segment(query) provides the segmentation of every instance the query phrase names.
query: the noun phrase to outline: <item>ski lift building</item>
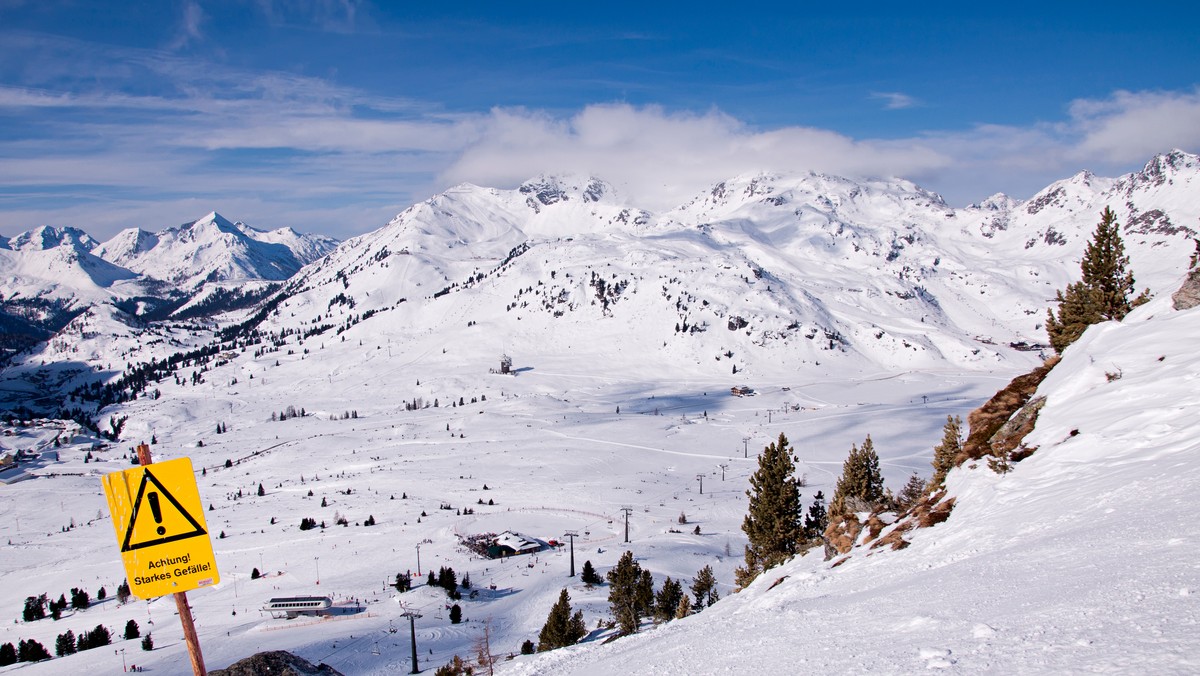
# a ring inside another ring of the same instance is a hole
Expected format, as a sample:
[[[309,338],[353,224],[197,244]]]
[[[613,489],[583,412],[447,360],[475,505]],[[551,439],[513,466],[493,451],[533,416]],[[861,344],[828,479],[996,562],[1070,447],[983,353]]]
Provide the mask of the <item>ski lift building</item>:
[[[329,610],[332,606],[332,598],[325,596],[298,596],[294,597],[279,597],[273,598],[263,606],[263,610],[270,612],[273,617],[279,619],[285,618],[289,620],[302,615],[309,616],[319,616],[328,614]]]
[[[488,555],[492,558],[499,558],[517,555],[534,553],[541,550],[543,546],[541,542],[515,532],[507,531],[496,537],[488,548]]]

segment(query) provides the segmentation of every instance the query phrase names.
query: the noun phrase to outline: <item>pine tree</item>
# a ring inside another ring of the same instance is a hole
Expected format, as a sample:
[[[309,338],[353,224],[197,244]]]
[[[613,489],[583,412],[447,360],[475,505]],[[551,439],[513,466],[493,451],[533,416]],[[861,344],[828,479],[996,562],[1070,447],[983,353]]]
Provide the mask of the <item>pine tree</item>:
[[[653,615],[655,608],[655,602],[654,581],[651,572],[647,569],[642,569],[635,590],[635,601],[639,611],[639,616],[646,617]]]
[[[873,507],[882,502],[884,497],[883,482],[878,457],[874,450],[873,443],[868,434],[861,449],[853,444],[849,455],[843,466],[843,472],[837,483],[830,510],[834,514],[845,514],[848,508],[847,502],[857,501]]]
[[[1056,294],[1059,311],[1057,317],[1052,309],[1048,310],[1047,329],[1053,348],[1059,353],[1076,340],[1089,325],[1109,320],[1121,320],[1135,307],[1148,300],[1148,290],[1131,301],[1130,296],[1135,290],[1135,282],[1132,272],[1127,269],[1129,263],[1114,212],[1106,206],[1081,261],[1082,281],[1068,285],[1065,294],[1061,291]]]
[[[67,655],[73,654],[77,651],[76,642],[76,638],[73,631],[68,630],[64,633],[57,636],[55,643],[55,655],[61,657]]]
[[[621,557],[615,567],[609,570],[606,576],[610,586],[608,598],[612,611],[622,634],[636,633],[641,615],[637,599],[638,583],[642,573],[641,566],[635,561],[631,551],[626,551]]]
[[[933,467],[934,472],[929,484],[934,487],[941,487],[949,470],[953,468],[955,462],[963,447],[962,419],[958,416],[948,416],[943,429],[943,440],[934,448]]]
[[[751,489],[747,491],[749,506],[742,528],[750,540],[745,549],[746,566],[736,572],[739,586],[744,587],[760,573],[794,555],[802,538],[800,488],[804,483],[794,477],[796,459],[785,435],[781,433],[778,440],[768,445],[758,459],[758,469],[750,479]]]
[[[927,483],[918,473],[914,472],[910,477],[901,491],[896,501],[899,509],[904,510],[908,509],[924,496]]]
[[[71,607],[74,609],[87,609],[90,603],[90,598],[87,592],[78,588],[72,588]]]
[[[804,520],[804,528],[805,538],[810,541],[823,537],[824,532],[828,526],[828,516],[825,504],[825,499],[822,491],[817,491],[809,508]]]
[[[28,640],[20,640],[17,651],[17,660],[21,662],[34,662],[47,659],[51,659],[51,655],[41,643],[35,640],[32,639]]]
[[[118,586],[117,593],[117,598],[119,603],[122,604],[126,603],[131,595],[131,591],[127,582],[128,581],[124,581]]]
[[[546,621],[539,635],[537,651],[542,652],[575,644],[587,633],[583,623],[582,611],[578,611],[572,616],[569,592],[563,588],[557,601],[551,609]]]
[[[600,584],[604,581],[598,574],[589,559],[584,562],[581,575],[581,581],[585,584],[590,586]]]
[[[131,619],[126,624],[123,636],[125,640],[129,640],[140,637],[140,630],[135,620]]]
[[[693,610],[697,612],[712,605],[720,598],[716,590],[716,580],[711,567],[707,565],[694,576],[690,589],[694,598]]]
[[[15,646],[10,641],[0,645],[0,667],[11,665],[17,662],[17,651]]]
[[[685,593],[681,595],[680,600],[675,612],[674,619],[681,619],[691,614],[692,610],[692,599]]]
[[[451,608],[449,614],[449,618],[452,624],[459,624],[462,619],[462,610],[460,604],[454,604]]]
[[[26,598],[24,608],[22,614],[22,618],[26,623],[45,618],[47,599],[46,593],[39,596],[30,596]]]
[[[655,619],[661,622],[669,621],[675,618],[681,600],[684,596],[682,585],[668,576],[655,596]]]
[[[143,636],[141,643],[141,647],[143,651],[152,651],[154,647],[152,636],[149,632],[144,638]]]
[[[1065,292],[1060,291],[1055,294],[1059,310],[1057,318],[1052,310],[1048,310],[1046,325],[1052,347],[1060,354],[1072,343],[1079,338],[1088,326],[1099,323],[1104,320],[1099,310],[1100,302],[1097,293],[1082,282],[1075,282],[1068,285]]]

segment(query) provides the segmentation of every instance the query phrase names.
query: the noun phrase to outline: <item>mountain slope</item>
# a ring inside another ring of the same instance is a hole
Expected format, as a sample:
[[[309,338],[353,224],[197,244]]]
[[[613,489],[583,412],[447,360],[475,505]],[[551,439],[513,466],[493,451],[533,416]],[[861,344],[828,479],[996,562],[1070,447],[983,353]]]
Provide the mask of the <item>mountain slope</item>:
[[[835,569],[814,554],[769,571],[746,590],[689,619],[605,645],[587,645],[526,659],[499,672],[508,674],[679,673],[771,673],[782,669],[821,673],[908,673],[933,668],[1011,673],[1120,672],[1191,673],[1200,667],[1200,639],[1193,630],[1200,613],[1194,600],[1200,578],[1187,551],[1200,532],[1200,509],[1191,494],[1200,477],[1200,424],[1191,413],[1200,403],[1194,383],[1200,375],[1200,360],[1185,338],[1200,329],[1200,311],[1173,312],[1166,300],[1136,310],[1126,321],[1093,327],[1074,345],[1038,390],[1048,400],[1027,443],[1039,449],[1007,475],[997,476],[983,462],[951,471],[947,486],[958,502],[948,522],[911,533],[912,546],[898,552],[857,552]]]
[[[1200,168],[1195,156],[1176,152],[1153,159],[1143,171],[1112,180],[1085,173],[1056,183],[1025,203],[999,196],[965,209],[951,209],[935,194],[902,180],[855,181],[816,174],[751,174],[724,181],[681,207],[658,216],[632,208],[599,179],[540,177],[510,191],[462,185],[407,209],[381,230],[350,240],[323,261],[302,271],[283,294],[291,312],[269,318],[260,328],[266,333],[344,331],[394,337],[433,335],[501,353],[511,346],[534,345],[542,352],[590,350],[600,358],[612,348],[660,353],[664,365],[701,373],[756,376],[786,368],[825,373],[896,371],[928,368],[1023,369],[1035,360],[1021,351],[1044,349],[1044,312],[1056,291],[1078,276],[1078,262],[1104,205],[1130,216],[1123,230],[1138,281],[1157,292],[1173,281],[1188,259],[1200,209],[1190,192]],[[351,329],[362,320],[371,328]]]

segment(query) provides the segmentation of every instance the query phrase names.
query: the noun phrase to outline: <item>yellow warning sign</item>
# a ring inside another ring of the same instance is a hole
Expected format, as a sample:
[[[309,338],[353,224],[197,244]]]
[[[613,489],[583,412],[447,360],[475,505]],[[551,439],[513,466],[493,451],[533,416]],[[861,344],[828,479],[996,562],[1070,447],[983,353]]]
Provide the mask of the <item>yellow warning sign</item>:
[[[203,509],[190,458],[178,459],[138,467],[105,475],[103,482],[131,591],[134,595],[145,599],[216,584],[219,579],[211,542],[204,520]]]

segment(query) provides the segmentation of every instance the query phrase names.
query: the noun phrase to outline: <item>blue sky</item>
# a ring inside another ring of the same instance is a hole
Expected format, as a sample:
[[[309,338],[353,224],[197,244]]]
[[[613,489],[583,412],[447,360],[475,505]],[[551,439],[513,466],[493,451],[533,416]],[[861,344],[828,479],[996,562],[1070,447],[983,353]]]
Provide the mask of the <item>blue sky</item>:
[[[1195,36],[1199,12],[1180,3],[1009,3],[963,11],[958,3],[833,3],[816,9],[804,3],[455,3],[452,8],[397,2],[250,0],[132,0],[124,2],[0,0],[0,232],[9,235],[43,224],[80,226],[102,240],[127,226],[155,230],[198,218],[212,209],[262,228],[289,226],[344,238],[378,228],[407,206],[460,181],[509,188],[538,173],[582,172],[608,179],[631,203],[654,210],[674,206],[716,181],[747,171],[819,171],[850,176],[900,176],[937,191],[958,206],[1003,191],[1020,198],[1083,168],[1110,176],[1136,169],[1156,153],[1178,148],[1200,152],[1200,42]]]

